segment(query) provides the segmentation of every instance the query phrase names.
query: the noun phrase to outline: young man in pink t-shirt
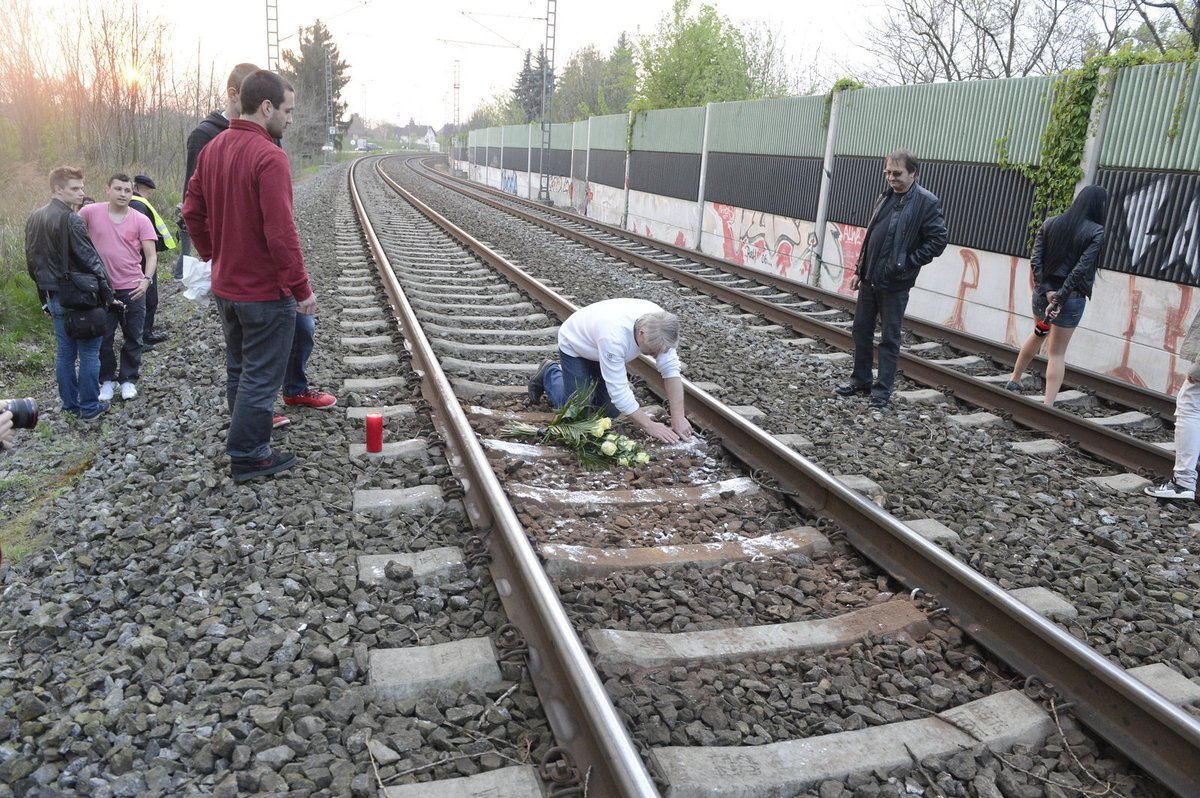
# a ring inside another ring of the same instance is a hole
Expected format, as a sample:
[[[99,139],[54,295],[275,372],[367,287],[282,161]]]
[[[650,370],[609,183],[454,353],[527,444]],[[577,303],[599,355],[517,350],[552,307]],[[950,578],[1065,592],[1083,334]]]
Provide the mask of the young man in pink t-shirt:
[[[130,400],[136,397],[142,350],[142,337],[145,314],[145,296],[157,267],[156,233],[148,217],[129,209],[134,184],[127,174],[117,173],[108,180],[107,203],[97,203],[80,208],[79,214],[87,224],[89,236],[106,267],[116,298],[124,303],[124,313],[109,311],[107,330],[100,351],[100,401],[110,401],[119,383],[122,400]],[[123,338],[119,368],[113,350],[116,328],[120,324]]]

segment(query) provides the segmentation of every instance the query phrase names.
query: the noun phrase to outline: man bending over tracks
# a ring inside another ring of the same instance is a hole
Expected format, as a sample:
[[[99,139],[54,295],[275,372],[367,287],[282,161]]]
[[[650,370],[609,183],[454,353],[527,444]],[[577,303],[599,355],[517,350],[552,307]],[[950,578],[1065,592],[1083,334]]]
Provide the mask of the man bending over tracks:
[[[545,396],[555,408],[561,407],[578,388],[590,384],[593,388],[591,404],[604,410],[612,418],[622,413],[651,437],[668,444],[692,437],[692,429],[685,415],[684,395],[676,347],[679,339],[679,323],[676,316],[647,300],[621,298],[597,302],[573,313],[559,329],[558,338],[560,364],[550,360],[543,362],[528,386],[530,404],[535,404]],[[669,426],[651,419],[638,405],[629,386],[626,365],[640,354],[655,358],[657,368],[663,379],[670,410],[671,422]]]

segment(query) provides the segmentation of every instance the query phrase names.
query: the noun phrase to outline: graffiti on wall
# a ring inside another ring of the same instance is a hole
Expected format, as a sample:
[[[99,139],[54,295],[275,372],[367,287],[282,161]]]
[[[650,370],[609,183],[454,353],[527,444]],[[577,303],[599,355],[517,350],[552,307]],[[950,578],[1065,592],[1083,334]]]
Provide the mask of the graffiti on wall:
[[[832,250],[840,256],[840,263],[836,264],[826,262],[825,266],[830,272],[831,278],[836,274],[837,281],[830,280],[830,284],[836,284],[836,292],[845,295],[853,294],[851,284],[865,239],[865,229],[848,224],[836,223],[830,225],[827,234],[833,245]],[[834,272],[835,264],[838,271]],[[831,249],[827,244],[826,250]]]
[[[711,203],[706,206],[705,232],[715,232],[721,242],[721,256],[735,263],[774,272],[784,277],[810,283],[817,260],[810,225],[797,220],[719,203]],[[711,231],[711,215],[715,215],[717,230]]]
[[[695,202],[630,190],[628,201],[627,228],[633,232],[662,241],[668,241],[676,246],[691,248],[696,220]]]
[[[1100,183],[1108,188],[1112,196],[1108,222],[1111,228],[1102,267],[1140,275],[1195,284],[1200,282],[1200,175],[1175,173],[1151,175],[1125,170],[1105,170],[1100,177]]]
[[[1174,394],[1181,388],[1187,376],[1187,371],[1179,369],[1178,355],[1179,349],[1187,332],[1192,302],[1192,296],[1195,289],[1191,286],[1179,285],[1180,295],[1178,305],[1168,309],[1165,315],[1164,349],[1170,353],[1170,381],[1166,388],[1167,393]]]
[[[501,170],[501,191],[515,195],[519,193],[518,185],[517,172],[514,170]]]
[[[1129,275],[1127,279],[1108,272],[1108,278],[1097,280],[1094,298],[1081,326],[1087,330],[1073,346],[1071,361],[1084,368],[1166,392],[1176,391],[1184,378],[1176,355],[1194,311],[1191,287]],[[1031,330],[1032,273],[1028,259],[953,245],[922,272],[909,307],[912,315],[1019,348]],[[790,245],[803,230],[806,242],[815,237],[810,225],[787,219],[763,219],[760,213],[714,204],[709,214],[720,221],[720,251],[712,253],[741,264],[822,286],[853,297],[850,285],[865,238],[865,229],[837,222],[827,226],[825,260],[817,277],[812,268],[817,261],[812,243],[790,261],[793,266],[780,268],[781,259],[771,257],[781,248],[775,241]],[[779,230],[782,223],[791,234],[774,238],[766,231]]]
[[[980,266],[979,259],[975,251],[967,248],[963,248],[958,251],[962,261],[962,271],[952,313],[941,323],[945,326],[961,331],[966,331],[964,316],[967,308],[966,296],[978,289],[980,281]]]
[[[580,180],[572,179],[569,184],[568,189],[568,200],[570,205],[577,212],[584,216],[588,216],[588,208],[593,196],[593,192],[590,183]],[[579,190],[575,187],[580,186]]]

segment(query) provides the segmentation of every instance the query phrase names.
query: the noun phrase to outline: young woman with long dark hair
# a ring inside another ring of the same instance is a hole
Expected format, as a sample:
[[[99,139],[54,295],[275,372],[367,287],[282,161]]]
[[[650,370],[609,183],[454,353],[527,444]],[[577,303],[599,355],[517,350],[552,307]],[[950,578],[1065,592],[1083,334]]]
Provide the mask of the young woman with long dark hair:
[[[1107,203],[1107,192],[1102,186],[1086,186],[1076,197],[1066,212],[1046,220],[1036,238],[1031,258],[1034,281],[1032,309],[1038,324],[1021,347],[1007,388],[1019,392],[1021,376],[1044,343],[1048,343],[1044,404],[1053,405],[1063,380],[1066,349],[1082,317],[1086,303],[1090,299],[1104,239],[1104,221]]]

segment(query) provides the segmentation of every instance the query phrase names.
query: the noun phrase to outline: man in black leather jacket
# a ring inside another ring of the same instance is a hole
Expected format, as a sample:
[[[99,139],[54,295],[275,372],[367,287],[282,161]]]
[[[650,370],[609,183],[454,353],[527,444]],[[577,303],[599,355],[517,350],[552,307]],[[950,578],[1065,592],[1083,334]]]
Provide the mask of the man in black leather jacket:
[[[908,150],[896,150],[885,161],[885,177],[889,185],[876,201],[867,228],[851,288],[859,291],[854,317],[853,336],[855,347],[854,368],[849,383],[836,387],[838,396],[870,395],[870,405],[881,408],[887,405],[893,389],[900,347],[901,325],[911,289],[915,283],[920,269],[944,251],[948,238],[940,201],[936,196],[915,183],[919,164]],[[882,326],[877,376],[872,380],[872,366],[876,317]]]
[[[85,223],[73,210],[82,202],[84,195],[83,172],[75,167],[59,166],[49,173],[51,199],[46,205],[33,212],[26,222],[25,249],[28,273],[35,282],[45,310],[54,320],[57,342],[56,377],[64,411],[84,419],[95,419],[108,409],[107,403],[99,402],[99,353],[103,335],[81,341],[67,335],[64,309],[58,301],[59,280],[71,269],[96,275],[99,281],[101,302],[111,306],[116,302],[105,268],[89,237]]]

